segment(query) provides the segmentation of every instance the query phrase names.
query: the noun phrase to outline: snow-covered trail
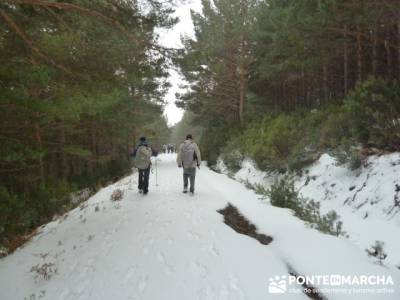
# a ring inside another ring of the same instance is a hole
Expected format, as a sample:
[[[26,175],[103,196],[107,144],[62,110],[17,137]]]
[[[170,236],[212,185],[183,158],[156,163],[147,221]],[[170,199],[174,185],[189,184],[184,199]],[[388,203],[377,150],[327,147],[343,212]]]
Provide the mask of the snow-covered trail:
[[[149,299],[153,300],[164,299],[206,299],[307,299],[298,286],[294,287],[295,292],[278,295],[268,293],[269,277],[287,274],[289,265],[300,274],[329,274],[360,275],[364,274],[391,275],[397,289],[394,293],[378,296],[382,299],[400,299],[400,271],[379,266],[370,261],[363,252],[346,240],[324,235],[308,228],[287,210],[276,208],[260,201],[256,195],[241,184],[204,167],[198,173],[196,179],[196,194],[192,197],[182,193],[182,170],[176,167],[174,155],[162,155],[158,161],[158,186],[155,185],[155,173],[151,174],[149,193],[146,197],[137,193],[136,173],[104,189],[88,200],[86,207],[77,208],[69,213],[67,217],[47,224],[36,237],[23,248],[0,261],[0,299]],[[238,234],[223,223],[223,217],[215,211],[222,208],[230,201],[264,233],[274,238],[272,243],[266,246],[247,236]],[[30,270],[33,266],[52,262],[57,270],[47,281]],[[119,202],[110,202],[110,194],[118,188],[124,191],[124,199]],[[336,294],[327,294],[327,299],[355,299],[354,295]],[[356,299],[376,299],[378,295],[365,294]]]

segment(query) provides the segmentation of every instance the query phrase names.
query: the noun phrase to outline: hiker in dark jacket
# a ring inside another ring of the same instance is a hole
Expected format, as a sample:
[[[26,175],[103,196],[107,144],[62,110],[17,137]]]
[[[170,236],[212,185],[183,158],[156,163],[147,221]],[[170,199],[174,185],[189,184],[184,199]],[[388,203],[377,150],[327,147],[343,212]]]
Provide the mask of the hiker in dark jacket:
[[[194,193],[195,178],[196,172],[196,166],[200,168],[201,156],[200,151],[197,145],[193,140],[192,134],[188,134],[185,141],[181,144],[178,150],[177,161],[178,167],[183,167],[183,180],[184,186],[183,193],[188,193],[188,182],[190,179],[190,194],[193,195]]]
[[[148,192],[149,178],[150,173],[151,161],[151,156],[157,156],[158,152],[149,146],[146,137],[141,137],[138,145],[134,150],[132,154],[134,158],[134,165],[138,170],[138,187],[139,193],[143,193],[145,196]]]

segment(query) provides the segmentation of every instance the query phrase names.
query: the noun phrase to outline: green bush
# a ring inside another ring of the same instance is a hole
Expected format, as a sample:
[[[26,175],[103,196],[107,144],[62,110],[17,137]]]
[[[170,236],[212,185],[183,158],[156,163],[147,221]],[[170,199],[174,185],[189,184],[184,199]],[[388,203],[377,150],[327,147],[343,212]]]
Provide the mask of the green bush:
[[[293,209],[296,212],[298,209],[298,194],[295,189],[293,180],[288,177],[283,178],[278,180],[271,186],[269,190],[267,190],[267,195],[270,199],[272,205],[274,206]]]
[[[351,170],[355,170],[361,167],[363,163],[363,158],[361,154],[360,153],[360,149],[352,145],[352,143],[345,139],[342,139],[342,140],[341,144],[332,150],[331,149],[330,153],[336,160],[337,165],[342,165],[346,164],[349,168]]]
[[[70,193],[76,190],[74,186],[69,184],[66,180],[50,179],[44,183],[40,185],[38,189],[28,196],[31,199],[35,199],[30,206],[33,211],[28,215],[26,217],[26,222],[30,222],[25,226],[29,227],[33,227],[43,223],[49,220],[53,215],[61,210],[63,206],[68,205],[70,201]]]
[[[342,230],[342,222],[339,220],[340,218],[335,211],[331,211],[324,215],[321,215],[319,202],[309,199],[301,197],[295,189],[294,182],[289,176],[285,176],[274,183],[266,193],[266,194],[270,199],[272,205],[279,207],[292,209],[297,217],[311,225],[314,228],[324,233],[337,236],[346,234]]]
[[[363,158],[359,151],[353,151],[352,155],[350,156],[349,167],[352,170],[356,170],[360,168],[363,164]]]
[[[294,117],[289,115],[282,114],[275,116],[266,116],[263,120],[249,124],[238,136],[232,137],[223,150],[223,156],[230,158],[231,154],[246,156],[254,160],[256,164],[260,169],[273,171],[277,170],[283,172],[287,170],[288,166],[288,159],[292,155],[299,138],[299,131],[296,129],[298,120]],[[237,167],[233,162],[227,164]]]
[[[257,163],[257,157],[262,158],[259,160],[260,164],[271,170],[276,170],[282,172],[288,170],[288,160],[293,156],[300,137],[300,132],[298,129],[298,120],[292,116],[281,114],[266,124],[268,126],[261,137],[264,142],[262,146],[257,149],[258,150],[255,154],[256,161]]]
[[[223,148],[221,156],[222,159],[229,170],[230,171],[235,173],[236,172],[240,169],[244,158],[245,157],[243,153],[245,151],[245,147],[244,146],[245,142],[243,138],[243,134],[240,134],[235,137],[229,140],[225,147]]]
[[[12,239],[15,235],[24,234],[42,224],[51,220],[54,214],[63,212],[65,208],[71,205],[70,200],[70,193],[76,190],[75,186],[67,183],[66,180],[50,179],[40,185],[34,192],[23,194],[14,194],[5,187],[0,185],[0,243]]]
[[[298,196],[297,201],[301,203],[297,203],[297,210],[295,211],[295,215],[301,219],[311,224],[314,224],[314,228],[318,222],[320,218],[320,203],[313,200],[304,198],[300,198]]]
[[[381,148],[399,149],[400,141],[400,84],[397,82],[391,82],[380,79],[376,79],[372,78],[358,85],[353,92],[348,95],[345,100],[344,107],[351,130],[351,134],[356,140],[364,145],[372,145]]]
[[[330,150],[335,149],[345,144],[351,143],[353,145],[357,142],[352,138],[350,124],[348,115],[344,110],[343,106],[331,106],[324,111],[325,115],[325,120],[321,124],[318,134],[319,144],[319,148],[324,151],[325,150]]]
[[[331,211],[324,215],[320,217],[319,217],[317,222],[316,223],[316,229],[317,229],[322,232],[329,234],[338,236],[343,234],[345,233],[341,230],[343,225],[342,221],[339,221],[340,217],[335,211]]]
[[[374,245],[371,246],[370,249],[366,249],[367,254],[378,259],[378,263],[382,265],[383,264],[383,260],[386,259],[387,255],[384,250],[384,245],[386,244],[382,241],[380,241],[376,240]]]
[[[1,198],[0,205],[0,243],[2,242],[3,238],[11,232],[14,233],[18,232],[20,225],[21,221],[21,217],[25,210],[24,207],[24,203],[16,196],[10,193],[4,186],[0,186],[0,200]]]
[[[239,150],[235,149],[228,151],[224,150],[224,151],[221,157],[224,163],[230,171],[235,173],[235,172],[239,171],[241,167],[241,163],[243,162],[244,156]]]
[[[232,137],[240,135],[239,129],[235,128],[223,127],[218,129],[214,128],[209,128],[205,130],[200,141],[200,147],[202,154],[202,159],[206,160],[209,166],[215,165],[223,149],[227,143]]]

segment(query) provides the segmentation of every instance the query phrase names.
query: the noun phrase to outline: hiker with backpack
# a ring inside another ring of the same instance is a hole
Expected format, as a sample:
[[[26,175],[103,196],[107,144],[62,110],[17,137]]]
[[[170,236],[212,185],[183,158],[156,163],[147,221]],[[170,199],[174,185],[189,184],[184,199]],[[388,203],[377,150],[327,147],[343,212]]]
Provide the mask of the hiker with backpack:
[[[190,181],[190,187],[189,191],[192,196],[194,194],[194,190],[196,170],[196,166],[200,169],[201,156],[200,151],[197,145],[193,140],[192,134],[188,134],[184,142],[180,146],[178,150],[177,160],[178,168],[183,167],[183,182],[184,186],[183,193],[188,193],[188,181]]]
[[[146,137],[141,137],[138,145],[133,152],[132,155],[134,158],[134,165],[138,170],[138,187],[139,193],[143,193],[145,196],[148,192],[149,178],[150,174],[151,160],[151,156],[157,156],[158,152],[151,148],[148,144]]]

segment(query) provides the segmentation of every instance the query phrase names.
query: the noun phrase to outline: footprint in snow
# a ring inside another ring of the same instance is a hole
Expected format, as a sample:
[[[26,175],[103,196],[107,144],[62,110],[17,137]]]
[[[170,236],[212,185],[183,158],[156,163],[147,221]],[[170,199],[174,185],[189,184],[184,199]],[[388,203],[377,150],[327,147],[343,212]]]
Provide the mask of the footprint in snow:
[[[158,261],[161,263],[164,268],[165,273],[168,274],[172,274],[174,272],[174,268],[166,262],[166,260],[164,254],[160,253],[159,253],[157,257]]]
[[[136,238],[138,242],[139,241],[140,242],[143,238],[144,234],[143,230],[142,232],[139,233]]]
[[[189,237],[189,238],[197,240],[200,240],[201,236],[197,233],[194,232],[190,230],[189,231],[188,229],[187,234]]]
[[[71,298],[68,296],[71,296],[71,291],[67,288],[65,288],[61,293],[59,299],[60,300],[66,300]]]
[[[218,250],[215,245],[204,245],[201,249],[203,250],[201,251],[207,252],[213,256],[215,257],[219,257],[220,255],[219,251]]]
[[[233,275],[230,275],[230,287],[233,289],[237,290],[238,288],[238,281],[239,281],[237,277]]]
[[[82,279],[84,280],[79,280],[75,286],[73,293],[78,295],[81,296],[87,291],[90,285],[90,281],[87,279]]]
[[[148,255],[149,251],[150,250],[146,247],[145,246],[142,250],[142,251],[144,255]]]
[[[230,292],[228,288],[224,285],[223,285],[220,290],[219,294],[218,299],[223,300],[227,300],[231,299],[230,294]]]
[[[78,265],[78,262],[73,262],[75,263],[71,264],[69,268],[70,272],[73,272]]]
[[[138,291],[140,294],[141,295],[143,294],[147,286],[148,282],[148,276],[146,275],[145,277],[141,276],[138,281],[137,284]]]
[[[198,294],[198,298],[199,300],[203,300],[218,299],[218,297],[213,287],[208,285],[204,288],[200,289],[197,294]]]
[[[196,261],[191,263],[189,268],[191,272],[204,278],[205,277],[207,276],[208,272],[208,270],[206,266]]]
[[[136,264],[135,266],[133,266],[129,267],[129,268],[126,274],[125,279],[125,284],[129,283],[132,278],[135,274],[138,268]]]
[[[173,222],[172,220],[167,220],[165,221],[164,222],[164,228],[174,223]]]
[[[229,284],[231,292],[233,291],[233,292],[238,298],[239,299],[247,299],[243,290],[241,289],[239,279],[238,277],[234,275],[230,275],[229,278]]]

